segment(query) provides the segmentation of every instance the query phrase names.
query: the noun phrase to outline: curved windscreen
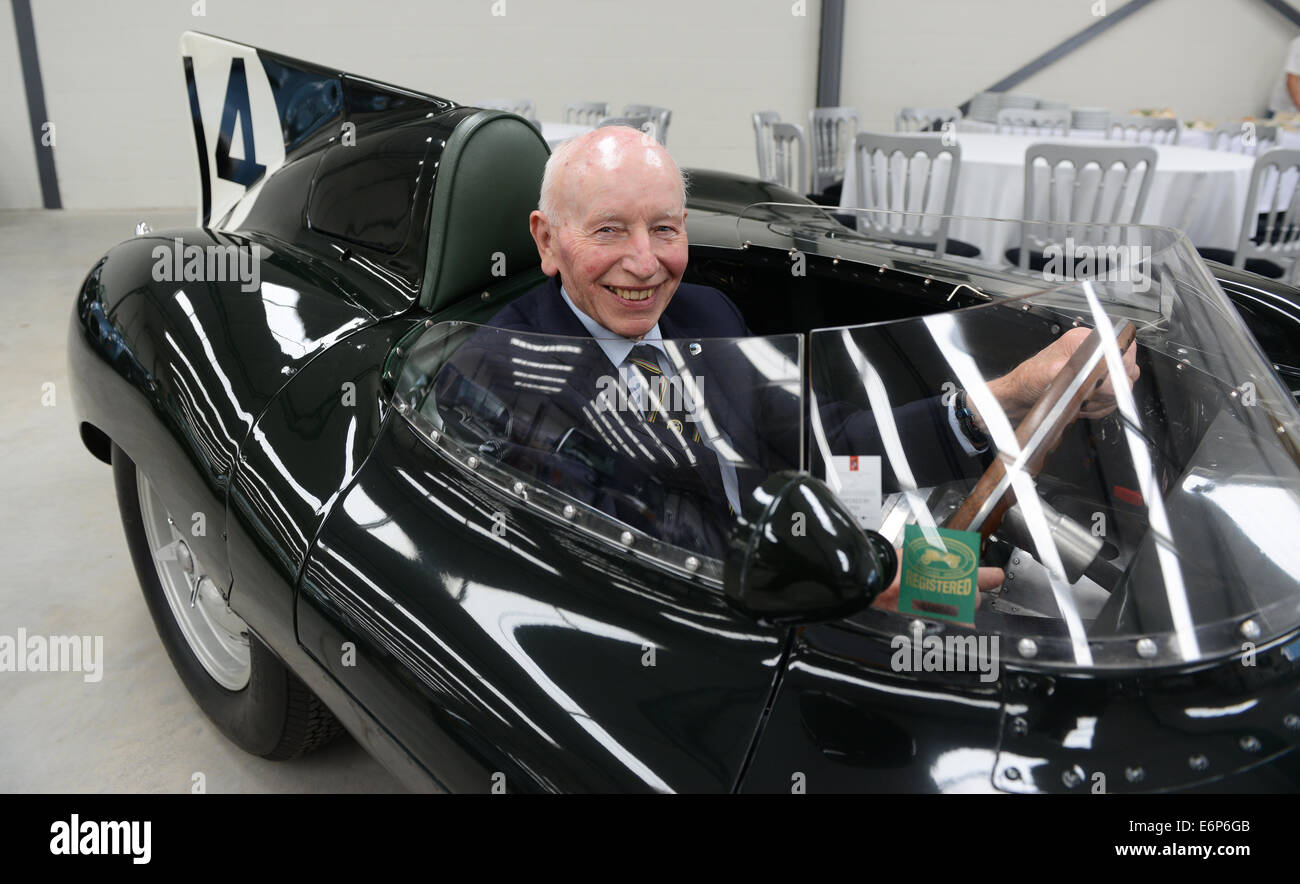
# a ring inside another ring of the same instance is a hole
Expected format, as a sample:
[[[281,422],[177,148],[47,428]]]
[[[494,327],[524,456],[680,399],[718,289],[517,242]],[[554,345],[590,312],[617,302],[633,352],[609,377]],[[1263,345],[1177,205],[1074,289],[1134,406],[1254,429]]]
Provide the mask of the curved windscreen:
[[[715,577],[741,502],[773,471],[799,469],[803,461],[802,336],[796,335],[726,339],[627,341],[542,335],[462,323],[443,323],[427,329],[412,346],[398,383],[399,406],[429,438],[467,467],[529,501],[625,547],[680,564],[695,554],[689,569]]]
[[[1003,569],[1003,580],[980,594],[972,627],[1001,638],[1004,659],[1054,665],[1126,667],[1193,661],[1240,651],[1300,625],[1300,416],[1238,317],[1181,233],[1167,229],[1112,225],[1037,225],[1023,238],[1019,222],[948,218],[948,227],[1024,246],[1029,256],[984,253],[974,258],[939,257],[820,207],[756,206],[740,221],[743,242],[841,262],[824,273],[860,272],[862,262],[924,275],[926,284],[979,295],[954,302],[974,305],[893,321],[813,330],[809,337],[810,470],[844,498],[861,520],[900,547],[917,530],[943,548],[939,527],[978,532],[979,565]],[[904,593],[890,610],[872,609],[856,621],[894,636],[907,630],[907,619],[931,616]],[[875,273],[863,273],[863,297],[882,297]],[[797,297],[803,282],[792,273],[788,295]]]

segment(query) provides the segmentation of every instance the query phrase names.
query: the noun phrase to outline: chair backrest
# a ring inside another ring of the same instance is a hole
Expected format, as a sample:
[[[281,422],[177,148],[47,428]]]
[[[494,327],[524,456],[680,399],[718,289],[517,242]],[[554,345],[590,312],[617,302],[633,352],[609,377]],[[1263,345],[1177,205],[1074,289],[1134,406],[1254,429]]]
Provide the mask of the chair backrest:
[[[811,193],[819,193],[844,178],[846,165],[853,148],[853,140],[859,127],[859,118],[856,111],[847,107],[823,107],[810,110],[810,140],[812,175]]]
[[[773,152],[771,125],[781,120],[777,111],[759,111],[751,115],[755,133],[759,180],[774,181]]]
[[[771,164],[773,177],[769,180],[802,194],[808,185],[808,144],[803,128],[796,124],[777,121],[770,124],[772,140]],[[795,157],[797,147],[797,163]]]
[[[496,272],[502,265],[497,256],[503,255],[509,280],[525,278],[540,261],[529,227],[529,215],[537,205],[542,174],[550,151],[540,133],[526,121],[502,111],[484,110],[462,119],[451,133],[441,156],[430,209],[428,249],[420,294],[420,305],[435,315],[453,307],[462,308],[469,301],[490,313],[501,305],[491,296],[506,283]]]
[[[1274,125],[1263,125],[1250,122],[1228,123],[1217,125],[1210,135],[1210,149],[1252,155],[1258,155],[1279,145],[1279,127]]]
[[[617,116],[607,117],[597,122],[596,129],[608,126],[625,126],[637,129],[649,134],[654,130],[654,122],[650,117],[643,115],[639,116]]]
[[[947,244],[948,220],[954,201],[961,160],[961,148],[955,141],[938,134],[884,134],[866,132],[855,135],[853,153],[856,175],[857,205],[863,209],[909,214],[878,214],[869,211],[858,214],[858,229],[912,245],[932,245],[937,256],[943,255]],[[926,212],[944,216],[937,222],[917,214]]]
[[[960,109],[955,107],[903,107],[897,111],[895,119],[896,132],[939,131],[945,123],[955,123],[961,120],[963,115]]]
[[[1107,137],[1112,140],[1129,141],[1143,143],[1178,144],[1182,128],[1181,120],[1174,118],[1135,115],[1112,118],[1109,125]]]
[[[1071,112],[1071,128],[1077,130],[1094,130],[1109,131],[1111,116],[1109,109],[1101,107],[1072,107]]]
[[[1234,258],[1234,267],[1243,268],[1248,258],[1261,258],[1272,261],[1291,261],[1291,266],[1286,274],[1287,281],[1294,285],[1300,282],[1300,185],[1300,149],[1273,149],[1260,154],[1254,163],[1238,245]],[[1266,212],[1260,213],[1260,206],[1267,206]]]
[[[997,118],[997,132],[1002,133],[1055,136],[1065,136],[1069,134],[1071,119],[1071,114],[1069,110],[1007,108],[999,111]]]
[[[642,116],[649,117],[655,126],[654,135],[661,144],[666,144],[667,134],[671,118],[671,110],[660,106],[641,104],[629,104],[623,108],[623,117],[635,117]]]
[[[530,121],[536,121],[536,116],[534,102],[530,99],[485,99],[473,103],[472,106],[488,109],[496,109],[516,114]]]
[[[563,113],[563,122],[596,126],[600,120],[610,116],[610,105],[606,102],[578,102],[565,105]]]
[[[1038,107],[1039,102],[1039,98],[1034,95],[1026,93],[1015,93],[1003,92],[998,94],[999,102],[998,101],[999,110],[1008,108],[1019,109],[1033,109]]]
[[[1075,229],[1074,224],[1120,224],[1140,223],[1156,166],[1157,152],[1149,146],[1099,146],[1068,144],[1033,144],[1026,149],[1022,235],[1019,262],[1021,269],[1028,269],[1031,249],[1041,250],[1044,244],[1074,237],[1080,244],[1103,245],[1091,242],[1092,234],[1086,229]]]

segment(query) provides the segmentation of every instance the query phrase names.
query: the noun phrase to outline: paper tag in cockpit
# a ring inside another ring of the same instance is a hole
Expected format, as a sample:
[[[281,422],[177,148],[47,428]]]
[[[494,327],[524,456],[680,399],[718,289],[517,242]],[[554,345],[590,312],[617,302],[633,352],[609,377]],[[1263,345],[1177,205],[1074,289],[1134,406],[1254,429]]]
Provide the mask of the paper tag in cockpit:
[[[831,457],[832,466],[839,481],[838,496],[863,529],[879,530],[881,523],[881,457],[877,455],[844,455]]]

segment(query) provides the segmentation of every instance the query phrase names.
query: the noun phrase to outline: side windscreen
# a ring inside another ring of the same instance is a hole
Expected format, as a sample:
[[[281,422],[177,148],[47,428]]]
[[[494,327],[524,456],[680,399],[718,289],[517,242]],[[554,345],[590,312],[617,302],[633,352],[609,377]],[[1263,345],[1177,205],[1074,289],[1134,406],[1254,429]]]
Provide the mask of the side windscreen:
[[[399,382],[399,407],[432,441],[485,479],[618,543],[671,560],[694,554],[693,570],[716,572],[741,503],[771,472],[800,469],[803,460],[802,341],[799,335],[726,339],[611,341],[532,334],[462,323],[444,323],[428,329],[412,347]]]
[[[922,534],[936,548],[913,573],[934,577],[910,583],[906,570],[897,614],[873,608],[857,620],[892,636],[906,630],[906,618],[928,616],[905,588],[941,586],[947,556],[940,528],[974,533],[980,566],[1003,569],[1004,580],[980,594],[972,626],[1001,639],[1004,656],[1037,665],[1126,668],[1189,662],[1241,652],[1245,644],[1283,635],[1300,623],[1300,446],[1300,416],[1231,306],[1180,233],[1155,228],[1071,226],[1041,248],[1070,262],[1040,262],[1007,275],[1018,287],[1035,281],[1040,291],[1008,298],[992,273],[983,279],[986,304],[902,320],[813,331],[809,343],[810,472],[826,481],[860,520],[902,549]]]

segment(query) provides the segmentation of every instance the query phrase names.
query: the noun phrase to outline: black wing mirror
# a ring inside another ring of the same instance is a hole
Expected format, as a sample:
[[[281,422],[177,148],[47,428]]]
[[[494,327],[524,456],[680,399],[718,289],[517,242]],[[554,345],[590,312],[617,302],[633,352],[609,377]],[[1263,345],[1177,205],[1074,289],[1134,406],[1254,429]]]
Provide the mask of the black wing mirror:
[[[824,483],[802,472],[773,473],[744,503],[742,517],[731,536],[724,566],[725,591],[731,605],[759,622],[793,625],[841,618],[865,608],[890,585],[898,565],[895,548],[878,533],[863,530]]]

